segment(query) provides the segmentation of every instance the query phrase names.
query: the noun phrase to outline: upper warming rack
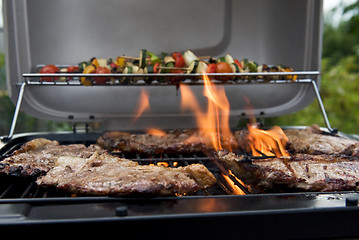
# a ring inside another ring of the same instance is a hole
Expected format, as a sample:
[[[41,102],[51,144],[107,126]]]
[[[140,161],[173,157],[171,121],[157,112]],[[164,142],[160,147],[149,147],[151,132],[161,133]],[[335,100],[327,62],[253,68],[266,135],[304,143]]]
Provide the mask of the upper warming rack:
[[[185,74],[181,73],[153,73],[149,74],[139,73],[128,74],[122,73],[117,73],[99,74],[93,73],[89,74],[79,73],[23,73],[24,82],[28,85],[61,85],[78,86],[82,85],[89,86],[111,86],[115,85],[126,86],[152,86],[159,85],[163,86],[183,84],[198,85],[203,85],[203,74],[199,73],[189,73]],[[218,84],[248,84],[271,83],[307,83],[317,79],[319,75],[319,71],[295,71],[291,72],[269,72],[231,73],[206,73],[213,83]],[[97,78],[107,78],[106,82],[98,85],[95,80]],[[86,84],[83,83],[86,78]]]

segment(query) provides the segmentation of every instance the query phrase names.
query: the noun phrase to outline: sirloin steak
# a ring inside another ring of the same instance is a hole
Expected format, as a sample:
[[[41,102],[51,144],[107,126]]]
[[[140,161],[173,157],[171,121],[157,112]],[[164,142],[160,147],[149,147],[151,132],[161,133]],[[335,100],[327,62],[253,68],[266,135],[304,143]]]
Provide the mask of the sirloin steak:
[[[222,164],[231,171],[246,184],[251,186],[252,192],[272,192],[295,191],[316,191],[320,192],[335,191],[357,190],[359,179],[359,159],[355,157],[351,157],[340,155],[322,155],[296,154],[289,158],[284,158],[250,159],[245,156],[240,156],[228,151],[222,150],[216,153],[217,157]]]
[[[96,145],[91,145],[88,147],[82,144],[60,145],[58,141],[53,141],[43,138],[37,138],[23,144],[19,150],[14,151],[14,153],[0,162],[0,174],[3,174],[26,177],[36,177],[44,174],[54,167],[56,161],[59,157],[64,156],[87,158],[91,156],[95,151],[99,152],[103,152],[105,151]]]
[[[317,125],[313,125],[303,130],[293,129],[288,129],[284,131],[289,140],[286,147],[296,153],[317,154],[342,154],[346,155],[359,156],[359,142],[355,140],[347,138],[323,133]]]
[[[194,164],[183,167],[174,168],[159,166],[140,165],[136,162],[122,158],[115,157],[106,153],[101,154],[95,153],[88,159],[68,156],[58,158],[53,169],[50,170],[46,175],[41,177],[36,181],[39,186],[53,186],[75,194],[98,195],[124,196],[131,195],[145,195],[162,196],[179,194],[180,195],[192,193],[200,189],[208,188],[216,182],[216,180],[212,173],[202,164]]]
[[[160,196],[192,193],[198,190],[207,188],[214,184],[216,180],[212,173],[202,164],[194,164],[183,167],[172,168],[161,166],[140,165],[134,161],[110,155],[98,145],[91,145],[87,147],[81,144],[61,145],[57,141],[53,141],[43,138],[38,138],[25,143],[20,149],[15,151],[12,155],[4,159],[0,163],[0,173],[8,175],[37,178],[36,183],[40,186],[47,187],[52,186],[75,194],[98,195],[124,196],[137,194],[142,195]]]
[[[289,152],[294,153],[315,154],[313,155],[322,154],[342,154],[350,156],[359,156],[359,141],[335,135],[331,135],[320,130],[319,126],[315,125],[310,126],[305,129],[287,129],[283,130],[287,138],[288,141],[285,145],[284,139],[280,139],[282,143],[286,148]],[[240,130],[234,132],[234,137],[238,143],[238,147],[244,151],[248,153],[252,150],[249,145],[248,136],[248,130]],[[271,128],[272,131],[278,131],[278,127],[276,126]]]
[[[138,152],[136,153],[151,155],[165,153],[186,153],[208,151],[210,144],[208,140],[197,131],[193,130],[176,130],[174,131],[170,131],[163,135],[159,136],[146,133],[138,134],[132,134],[128,132],[118,131],[113,131],[107,132],[98,138],[97,144],[109,151],[113,151],[114,150],[122,152]]]

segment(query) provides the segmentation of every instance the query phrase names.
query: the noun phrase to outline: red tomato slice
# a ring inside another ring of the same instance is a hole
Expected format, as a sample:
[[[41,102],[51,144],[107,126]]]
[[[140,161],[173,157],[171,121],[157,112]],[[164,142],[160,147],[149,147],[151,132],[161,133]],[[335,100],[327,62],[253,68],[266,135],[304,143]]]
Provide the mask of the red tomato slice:
[[[95,84],[100,85],[105,85],[106,83],[109,79],[109,77],[94,77],[94,80]],[[96,72],[94,73],[104,74],[108,74],[112,72],[107,68],[105,67],[98,67],[97,69],[96,67]]]
[[[159,71],[158,67],[160,66],[160,63],[157,62],[157,64],[156,62],[153,68],[153,72],[155,73],[158,73]]]
[[[216,73],[216,64],[214,63],[210,64],[209,64],[207,68],[207,71],[205,72],[210,73]]]
[[[54,73],[59,72],[59,69],[54,65],[47,65],[45,66],[40,69],[40,73]],[[55,81],[59,78],[55,77],[54,78],[52,77],[41,77],[40,80],[43,81],[50,82]]]
[[[179,52],[174,52],[173,54],[172,52],[172,56],[175,60],[175,64],[174,67],[178,67],[181,68],[185,66],[185,62],[183,57],[181,53]]]
[[[68,74],[69,73],[74,72],[80,72],[80,70],[78,66],[69,66],[67,69]]]
[[[243,69],[243,68],[239,60],[238,59],[234,59],[234,63],[240,68]]]
[[[79,73],[80,71],[79,67],[77,66],[69,66],[67,69],[67,73]],[[68,80],[72,80],[72,77],[68,77]]]

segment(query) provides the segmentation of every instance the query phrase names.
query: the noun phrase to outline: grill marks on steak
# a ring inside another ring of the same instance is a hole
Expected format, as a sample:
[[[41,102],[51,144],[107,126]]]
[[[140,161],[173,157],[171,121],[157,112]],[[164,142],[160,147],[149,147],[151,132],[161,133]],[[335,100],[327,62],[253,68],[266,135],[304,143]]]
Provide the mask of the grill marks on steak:
[[[171,168],[159,166],[140,165],[136,162],[121,158],[115,157],[105,153],[101,154],[95,153],[88,159],[76,158],[67,156],[59,158],[56,162],[56,166],[45,175],[41,177],[36,181],[39,186],[53,186],[76,194],[121,196],[132,195],[151,195],[162,196],[178,194],[186,194],[194,192],[200,189],[207,188],[214,184],[216,180],[212,173],[204,166],[200,164],[193,164],[185,167]]]
[[[67,156],[85,158],[89,158],[95,151],[104,152],[99,146],[91,145],[88,147],[82,144],[60,145],[58,141],[53,141],[43,138],[38,138],[25,143],[20,149],[15,151],[11,156],[6,158],[0,162],[0,174],[12,175],[26,177],[36,177],[44,174],[53,168],[57,159],[62,156]]]
[[[185,167],[171,168],[160,166],[139,165],[137,162],[109,155],[106,151],[97,145],[86,146],[81,144],[61,145],[56,141],[52,141],[42,138],[29,141],[18,150],[14,152],[12,156],[8,157],[1,161],[0,173],[11,175],[19,175],[23,177],[37,177],[36,183],[40,186],[48,187],[53,186],[76,194],[97,195],[106,195],[121,196],[137,194],[144,195],[159,195],[163,196],[168,195],[193,193],[198,190],[207,188],[214,184],[216,180],[212,173],[202,164],[193,164]]]
[[[225,151],[219,151],[215,154],[225,167],[229,169],[246,184],[250,185],[254,192],[280,192],[284,190],[305,191],[318,191],[322,192],[331,191],[357,190],[357,186],[359,181],[359,158],[351,157],[340,155],[319,155],[297,154],[290,158],[277,158],[259,159],[249,160],[246,156],[241,156]]]

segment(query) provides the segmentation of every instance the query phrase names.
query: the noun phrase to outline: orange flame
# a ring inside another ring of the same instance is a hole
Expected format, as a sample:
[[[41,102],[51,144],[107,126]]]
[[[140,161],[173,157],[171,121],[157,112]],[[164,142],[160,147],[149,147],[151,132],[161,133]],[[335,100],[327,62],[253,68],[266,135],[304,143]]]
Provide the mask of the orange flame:
[[[211,144],[215,150],[223,149],[223,145],[229,149],[227,150],[232,150],[232,146],[236,146],[236,142],[232,140],[235,139],[234,138],[229,126],[229,120],[230,106],[223,87],[219,88],[214,85],[209,79],[207,75],[203,74],[204,84],[204,90],[203,94],[208,100],[208,106],[206,112],[202,111],[195,97],[188,86],[184,85],[180,85],[181,91],[181,103],[182,109],[188,109],[194,112],[196,117],[197,125],[201,134],[210,140]]]
[[[154,128],[150,128],[145,131],[148,133],[148,134],[160,137],[162,137],[166,136],[166,132],[162,130]]]
[[[281,128],[277,126],[272,127],[271,129],[267,131],[259,129],[254,125],[249,124],[247,125],[249,132],[247,139],[253,156],[261,156],[266,155],[264,156],[288,157],[290,156],[285,149],[285,147],[288,141],[287,137]]]
[[[142,88],[139,99],[137,106],[137,109],[135,117],[133,121],[137,121],[140,116],[141,116],[144,111],[150,109],[149,96],[147,92],[143,89]]]
[[[232,189],[230,189],[234,195],[245,195],[245,192],[236,185],[234,183],[230,178],[228,175],[224,174],[222,174],[222,175],[230,187]],[[229,174],[231,174],[230,172]]]

